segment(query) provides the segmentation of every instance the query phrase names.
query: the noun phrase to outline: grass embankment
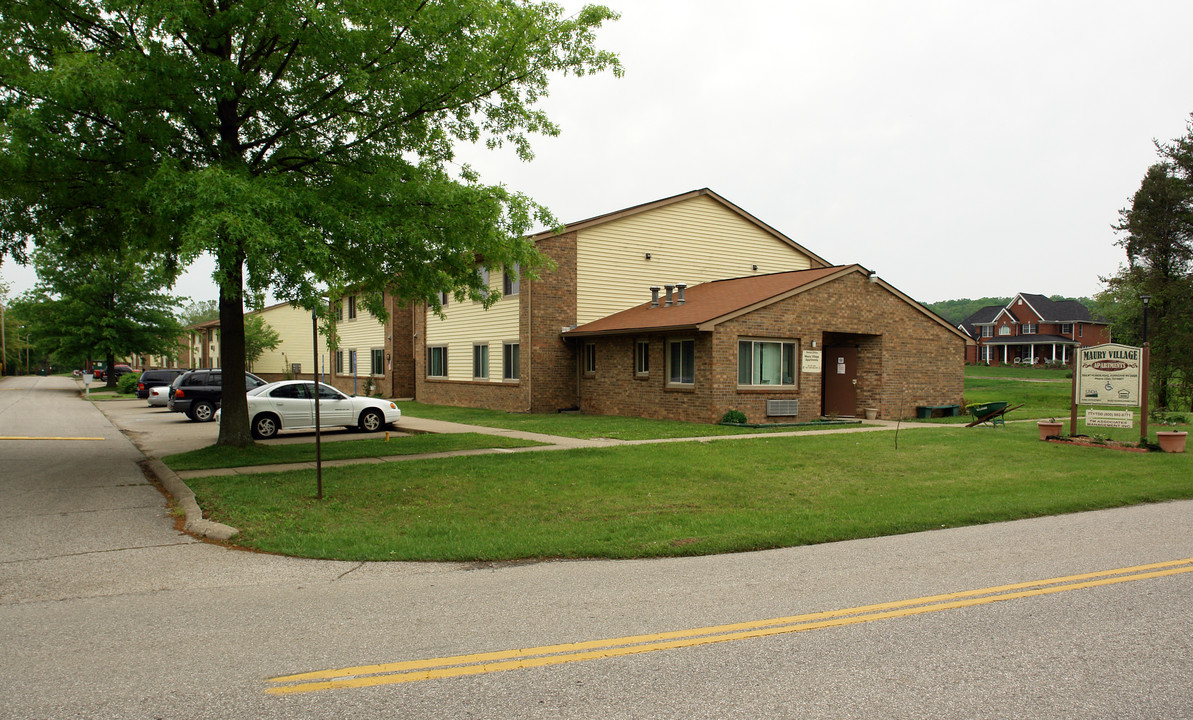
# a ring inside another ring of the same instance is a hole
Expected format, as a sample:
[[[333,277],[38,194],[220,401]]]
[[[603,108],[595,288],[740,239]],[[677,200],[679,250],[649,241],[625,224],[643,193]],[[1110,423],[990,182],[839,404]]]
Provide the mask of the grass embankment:
[[[754,434],[762,432],[786,432],[817,429],[813,427],[794,427],[758,428],[616,416],[589,415],[573,413],[533,414],[425,404],[408,401],[397,403],[403,414],[415,417],[584,439],[605,438],[633,440]]]
[[[458,434],[398,436],[388,441],[382,438],[321,443],[321,455],[323,460],[383,457],[494,448],[515,448],[537,446],[545,444],[523,439],[473,433]],[[175,471],[307,462],[314,462],[316,452],[313,439],[310,443],[292,444],[258,444],[244,448],[232,448],[213,446],[165,457],[162,462]]]
[[[489,560],[566,557],[646,557],[723,553],[833,541],[1193,497],[1193,454],[1138,454],[1040,443],[1034,423],[998,429],[917,431],[901,434],[897,452],[890,432],[652,445],[604,449],[457,458],[325,469],[323,477],[326,499],[315,501],[313,471],[198,479],[189,482],[212,519],[241,528],[237,543],[260,550],[307,557],[353,560]]]
[[[977,365],[965,365],[965,377],[984,377],[1007,378],[1038,380],[1063,381],[1071,379],[1071,368],[1048,368],[1017,365],[1006,365],[991,366]]]

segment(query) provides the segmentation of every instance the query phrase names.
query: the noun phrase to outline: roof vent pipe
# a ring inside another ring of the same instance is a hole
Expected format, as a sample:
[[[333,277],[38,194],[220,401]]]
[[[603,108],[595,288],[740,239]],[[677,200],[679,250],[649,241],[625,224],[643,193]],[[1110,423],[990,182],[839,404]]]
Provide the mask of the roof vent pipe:
[[[666,284],[664,286],[666,293],[664,306],[671,306],[673,303],[673,295],[674,285]]]
[[[685,290],[687,286],[683,282],[676,285],[678,293],[676,304],[681,305],[685,303]]]
[[[659,303],[659,293],[661,288],[657,286],[652,286],[650,289],[652,297],[651,300],[651,308],[658,307]]]

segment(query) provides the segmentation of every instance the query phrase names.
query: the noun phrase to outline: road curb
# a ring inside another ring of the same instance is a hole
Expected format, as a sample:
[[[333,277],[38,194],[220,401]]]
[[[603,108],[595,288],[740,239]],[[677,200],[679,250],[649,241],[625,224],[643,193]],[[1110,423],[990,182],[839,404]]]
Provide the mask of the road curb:
[[[157,458],[148,458],[144,464],[158,479],[166,490],[176,501],[185,514],[184,530],[195,535],[221,541],[230,539],[240,533],[237,528],[205,519],[192,491],[178,475]]]

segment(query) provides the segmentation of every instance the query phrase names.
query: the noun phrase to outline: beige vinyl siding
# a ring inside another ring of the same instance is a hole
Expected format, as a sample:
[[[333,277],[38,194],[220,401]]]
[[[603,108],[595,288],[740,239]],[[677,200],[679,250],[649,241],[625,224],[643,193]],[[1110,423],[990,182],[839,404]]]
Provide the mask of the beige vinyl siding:
[[[476,382],[502,382],[503,343],[519,342],[519,295],[509,295],[501,298],[486,311],[480,303],[467,300],[460,302],[451,296],[444,310],[443,320],[428,311],[426,333],[428,346],[444,345],[448,346],[448,379],[473,381],[473,345],[485,343],[489,344],[489,377]],[[489,286],[491,291],[500,294],[502,289],[502,268],[491,268]]]
[[[810,259],[787,243],[707,196],[699,196],[688,200],[599,225],[579,232],[577,244],[577,322],[584,324],[650,300],[650,287],[678,283],[693,285],[712,280],[810,268]]]
[[[337,323],[337,331],[339,335],[339,347],[344,353],[344,375],[351,375],[348,350],[357,350],[357,359],[356,376],[365,377],[374,374],[371,361],[371,349],[386,347],[386,338],[385,325],[363,307],[358,298],[356,309],[357,314],[355,319],[348,319],[347,304],[344,300],[344,320]],[[334,369],[334,358],[328,357],[328,372]],[[384,368],[380,368],[378,374],[384,374]]]
[[[274,349],[265,351],[257,361],[252,364],[251,371],[259,373],[285,373],[289,365],[297,363],[301,365],[301,373],[306,374],[311,373],[314,366],[312,355],[313,349],[312,324],[310,311],[284,304],[265,309],[257,313],[279,336],[279,345]],[[320,331],[319,344],[320,359],[324,362],[329,362],[326,340]]]

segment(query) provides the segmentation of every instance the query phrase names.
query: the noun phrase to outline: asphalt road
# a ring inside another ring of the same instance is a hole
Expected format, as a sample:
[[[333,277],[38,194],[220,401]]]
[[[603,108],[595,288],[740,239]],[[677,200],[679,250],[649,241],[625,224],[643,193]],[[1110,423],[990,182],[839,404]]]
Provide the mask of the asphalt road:
[[[197,541],[176,531],[162,497],[135,465],[141,453],[64,379],[0,380],[0,436],[72,438],[0,440],[0,718],[927,718],[1193,718],[1193,561],[1193,525],[1193,502],[1180,502],[776,551],[678,560],[549,562],[504,566],[310,561],[244,553]],[[1074,576],[1164,564],[1091,578]],[[332,670],[327,677],[271,679]]]

